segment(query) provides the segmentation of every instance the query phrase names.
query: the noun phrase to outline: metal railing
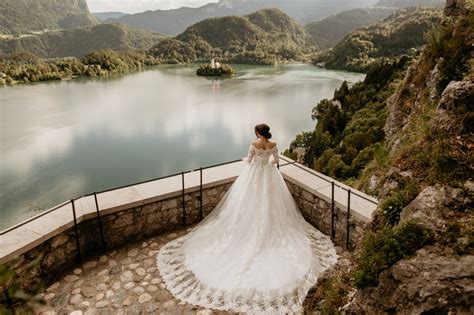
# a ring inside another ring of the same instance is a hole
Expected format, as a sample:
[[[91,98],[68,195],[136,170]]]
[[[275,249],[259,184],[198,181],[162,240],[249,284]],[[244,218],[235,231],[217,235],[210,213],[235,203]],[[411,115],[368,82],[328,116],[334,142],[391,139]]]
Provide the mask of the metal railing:
[[[292,164],[296,167],[325,181],[331,185],[331,239],[334,240],[335,238],[335,221],[336,217],[335,210],[335,199],[334,195],[336,187],[347,192],[347,201],[346,224],[346,240],[345,244],[347,249],[351,248],[350,247],[350,229],[354,224],[350,221],[351,215],[351,195],[355,195],[375,205],[378,205],[378,202],[374,200],[355,192],[351,189],[338,184],[333,180],[329,180],[329,179],[319,174],[315,171],[307,168],[294,162],[286,164]],[[287,162],[290,162],[284,158],[280,158]]]
[[[77,250],[77,261],[81,261],[80,243],[78,226],[75,206],[75,202],[79,199],[85,197],[94,196],[95,205],[100,233],[101,239],[101,246],[104,252],[108,248],[104,236],[103,228],[97,195],[116,190],[173,177],[181,176],[181,203],[177,206],[182,208],[182,225],[186,227],[186,213],[185,190],[185,174],[199,171],[200,182],[199,189],[199,195],[198,199],[200,203],[199,212],[199,219],[203,220],[203,171],[209,169],[234,163],[241,161],[240,159],[229,161],[196,169],[159,177],[112,188],[90,193],[71,199],[41,213],[4,230],[0,231],[0,236],[10,232],[45,215],[55,211],[71,203],[74,225],[74,233]],[[280,156],[280,158],[287,163],[277,165],[278,168],[289,165],[292,165],[331,184],[332,189],[331,206],[331,239],[335,239],[335,207],[334,188],[338,187],[348,192],[347,203],[347,214],[346,218],[347,222],[346,233],[346,248],[349,248],[349,231],[351,226],[350,221],[350,203],[351,193],[372,203],[377,204],[374,200],[369,199],[346,188],[331,181],[315,172],[299,165],[294,161],[290,161]]]

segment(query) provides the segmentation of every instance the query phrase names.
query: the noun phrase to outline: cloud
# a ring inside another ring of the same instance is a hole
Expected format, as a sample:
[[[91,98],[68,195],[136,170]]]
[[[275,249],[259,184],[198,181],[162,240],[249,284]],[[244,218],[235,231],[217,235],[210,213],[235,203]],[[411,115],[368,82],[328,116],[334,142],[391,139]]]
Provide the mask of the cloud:
[[[93,12],[103,12],[116,11],[128,13],[133,13],[142,12],[147,10],[170,9],[178,8],[184,6],[192,7],[196,7],[204,5],[210,2],[217,2],[217,0],[87,0],[88,5],[92,13]]]

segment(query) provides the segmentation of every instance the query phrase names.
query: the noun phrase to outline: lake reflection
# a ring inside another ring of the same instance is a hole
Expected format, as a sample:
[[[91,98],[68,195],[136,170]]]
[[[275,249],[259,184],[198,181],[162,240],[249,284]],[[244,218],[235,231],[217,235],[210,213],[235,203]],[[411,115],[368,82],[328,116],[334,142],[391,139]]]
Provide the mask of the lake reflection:
[[[273,67],[257,66],[235,66],[239,74],[236,78],[221,80],[196,77],[194,67],[166,66],[124,76],[106,79],[77,79],[73,81],[24,85],[0,89],[1,138],[0,195],[0,229],[10,226],[46,208],[83,194],[238,158],[247,154],[249,142],[254,138],[253,125],[266,121],[271,127],[274,139],[283,150],[299,132],[313,129],[315,124],[310,117],[311,109],[320,99],[332,96],[335,89],[345,80],[352,82],[363,79],[363,75],[344,72],[323,70],[307,65],[282,65]]]

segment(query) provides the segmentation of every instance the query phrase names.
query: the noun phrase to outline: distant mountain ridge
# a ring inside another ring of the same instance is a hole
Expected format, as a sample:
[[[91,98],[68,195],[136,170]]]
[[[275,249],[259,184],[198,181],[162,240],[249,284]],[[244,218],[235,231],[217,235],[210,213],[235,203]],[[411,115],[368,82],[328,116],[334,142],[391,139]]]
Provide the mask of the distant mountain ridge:
[[[2,0],[0,3],[0,34],[24,34],[34,32],[41,32],[47,30],[55,30],[95,25],[99,22],[89,11],[86,0]]]
[[[242,63],[272,64],[284,61],[301,60],[308,54],[315,50],[311,37],[304,29],[283,12],[277,9],[262,9],[252,14],[241,17],[233,16],[206,19],[187,28],[186,31],[174,38],[165,40],[157,44],[151,51],[153,55],[169,63],[194,62],[215,57],[231,62]]]
[[[213,17],[234,16],[241,16],[252,13],[265,8],[278,8],[297,21],[302,20],[309,15],[314,19],[320,19],[333,14],[340,12],[341,8],[348,9],[364,7],[375,3],[377,0],[334,0],[330,1],[326,0],[221,0],[217,3],[210,3],[200,7],[196,8],[183,7],[178,9],[149,11],[135,14],[131,14],[123,16],[117,19],[109,19],[105,22],[114,22],[121,23],[169,35],[176,35],[182,33],[188,27],[198,22]]]
[[[388,7],[397,7],[399,8],[415,6],[421,6],[438,7],[442,8],[446,2],[445,0],[381,0],[375,5],[377,6]]]
[[[334,46],[346,36],[349,32],[361,27],[370,25],[384,19],[395,12],[395,9],[389,8],[377,8],[359,9],[355,9],[342,12],[325,18],[321,20],[312,22],[305,25],[305,28],[312,37],[316,45],[320,48],[329,48]]]
[[[121,12],[92,12],[91,14],[95,16],[97,18],[102,21],[104,21],[108,19],[116,19],[126,15],[128,14]]]
[[[7,54],[25,51],[31,52],[40,57],[48,58],[59,57],[81,57],[93,51],[105,49],[112,49],[117,51],[140,50],[146,50],[150,48],[165,37],[164,35],[130,27],[118,24],[102,24],[94,26],[45,33],[40,35],[24,37],[19,39],[0,40],[0,53]]]

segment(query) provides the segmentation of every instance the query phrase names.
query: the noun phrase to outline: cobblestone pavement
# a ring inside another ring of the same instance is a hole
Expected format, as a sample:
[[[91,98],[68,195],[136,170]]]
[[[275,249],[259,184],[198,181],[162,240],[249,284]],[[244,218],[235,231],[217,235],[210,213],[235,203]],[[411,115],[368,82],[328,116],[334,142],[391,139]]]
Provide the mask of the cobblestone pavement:
[[[83,265],[74,269],[72,273],[66,275],[59,281],[54,283],[45,290],[44,297],[48,304],[37,309],[37,313],[45,315],[60,314],[82,315],[103,314],[160,314],[185,315],[236,314],[227,312],[207,310],[196,306],[181,302],[173,297],[165,287],[156,267],[156,255],[160,247],[171,240],[187,233],[190,228],[161,235],[140,242],[129,244],[95,259],[86,261]]]

